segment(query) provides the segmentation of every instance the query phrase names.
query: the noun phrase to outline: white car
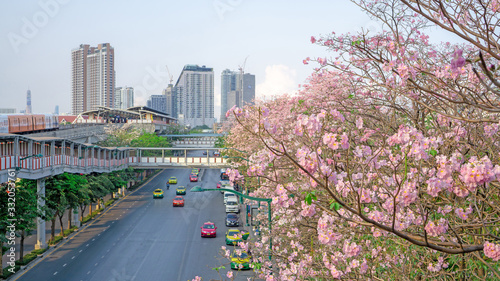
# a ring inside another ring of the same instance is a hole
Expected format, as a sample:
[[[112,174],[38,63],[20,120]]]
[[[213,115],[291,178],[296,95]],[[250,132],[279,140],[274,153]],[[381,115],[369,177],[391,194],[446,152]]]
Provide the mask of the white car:
[[[227,199],[226,206],[226,213],[239,213],[240,211],[238,203],[236,197],[231,197]]]
[[[237,202],[236,198],[236,195],[233,193],[229,192],[225,191],[227,192],[224,192],[224,204],[226,204],[229,198],[234,198]]]

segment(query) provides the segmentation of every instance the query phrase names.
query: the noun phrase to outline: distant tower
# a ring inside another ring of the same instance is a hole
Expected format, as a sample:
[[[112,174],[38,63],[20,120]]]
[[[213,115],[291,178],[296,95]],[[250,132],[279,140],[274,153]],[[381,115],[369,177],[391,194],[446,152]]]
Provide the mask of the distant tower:
[[[54,114],[57,115],[59,115],[59,106],[57,105],[56,104]]]
[[[27,101],[26,110],[26,114],[32,114],[31,96],[31,92],[29,89],[27,92]]]

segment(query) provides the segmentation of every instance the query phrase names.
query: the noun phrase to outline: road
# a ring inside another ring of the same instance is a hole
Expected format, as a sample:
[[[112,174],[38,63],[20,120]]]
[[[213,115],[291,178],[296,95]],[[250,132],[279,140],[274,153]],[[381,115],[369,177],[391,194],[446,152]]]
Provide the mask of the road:
[[[197,276],[202,276],[204,280],[221,279],[213,267],[225,265],[226,269],[221,270],[224,276],[229,269],[229,261],[218,254],[224,244],[224,234],[227,229],[224,223],[225,213],[222,196],[219,192],[206,192],[192,193],[188,190],[196,184],[214,188],[220,176],[220,169],[205,169],[200,173],[202,182],[189,182],[190,169],[171,169],[163,171],[140,189],[129,195],[113,207],[108,209],[101,217],[86,226],[75,236],[67,240],[53,252],[45,257],[16,280],[62,280],[66,281],[77,280],[115,281],[134,280],[168,280],[190,280]],[[175,187],[183,184],[188,189],[185,207],[172,207],[172,200],[175,195]],[[217,227],[217,238],[200,238],[200,228],[203,222],[211,220]],[[165,192],[165,199],[152,199],[152,191],[160,186]],[[177,176],[178,185],[171,185],[170,190],[165,189],[165,182],[171,176]],[[253,275],[251,271],[239,272],[236,280],[244,280]]]

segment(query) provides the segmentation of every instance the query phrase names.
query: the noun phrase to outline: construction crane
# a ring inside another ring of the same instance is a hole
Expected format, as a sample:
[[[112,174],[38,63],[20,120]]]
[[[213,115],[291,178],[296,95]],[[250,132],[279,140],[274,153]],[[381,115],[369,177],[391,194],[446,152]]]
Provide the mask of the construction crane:
[[[173,75],[171,75],[167,64],[166,67],[170,80],[170,83],[168,84],[172,84],[173,80]]]
[[[244,85],[243,85],[244,80],[243,78],[246,62],[249,56],[247,56],[244,61],[243,64],[238,66],[238,68],[240,72],[240,80],[241,78],[240,87],[241,87],[239,100],[237,106],[242,107],[243,107],[244,95]]]

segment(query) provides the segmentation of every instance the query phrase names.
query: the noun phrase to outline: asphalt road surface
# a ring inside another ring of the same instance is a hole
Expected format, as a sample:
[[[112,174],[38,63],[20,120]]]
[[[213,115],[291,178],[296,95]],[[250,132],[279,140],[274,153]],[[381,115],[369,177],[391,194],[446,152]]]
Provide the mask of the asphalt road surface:
[[[224,281],[229,267],[229,261],[220,255],[220,249],[224,244],[224,234],[228,228],[224,225],[225,211],[221,192],[202,192],[192,193],[188,190],[197,184],[209,188],[215,188],[220,175],[220,169],[203,169],[200,174],[202,182],[189,182],[190,169],[171,169],[163,171],[148,183],[138,190],[107,210],[101,217],[85,226],[77,235],[65,241],[53,252],[42,259],[33,267],[22,274],[17,280],[62,280],[66,281],[77,280],[116,281],[141,280],[151,281],[160,280],[172,281],[179,280],[185,281],[201,275],[204,281],[222,279],[213,268],[223,265],[227,268],[220,270]],[[200,238],[200,227],[206,221],[213,221],[218,228],[216,238]],[[175,196],[175,188],[183,185],[188,189],[185,199],[185,207],[172,207],[172,200]],[[245,280],[254,275],[252,271],[234,272],[237,280]],[[176,176],[179,182],[166,191],[165,182],[171,176]],[[164,199],[153,199],[153,190],[157,188],[162,188],[165,193]]]

